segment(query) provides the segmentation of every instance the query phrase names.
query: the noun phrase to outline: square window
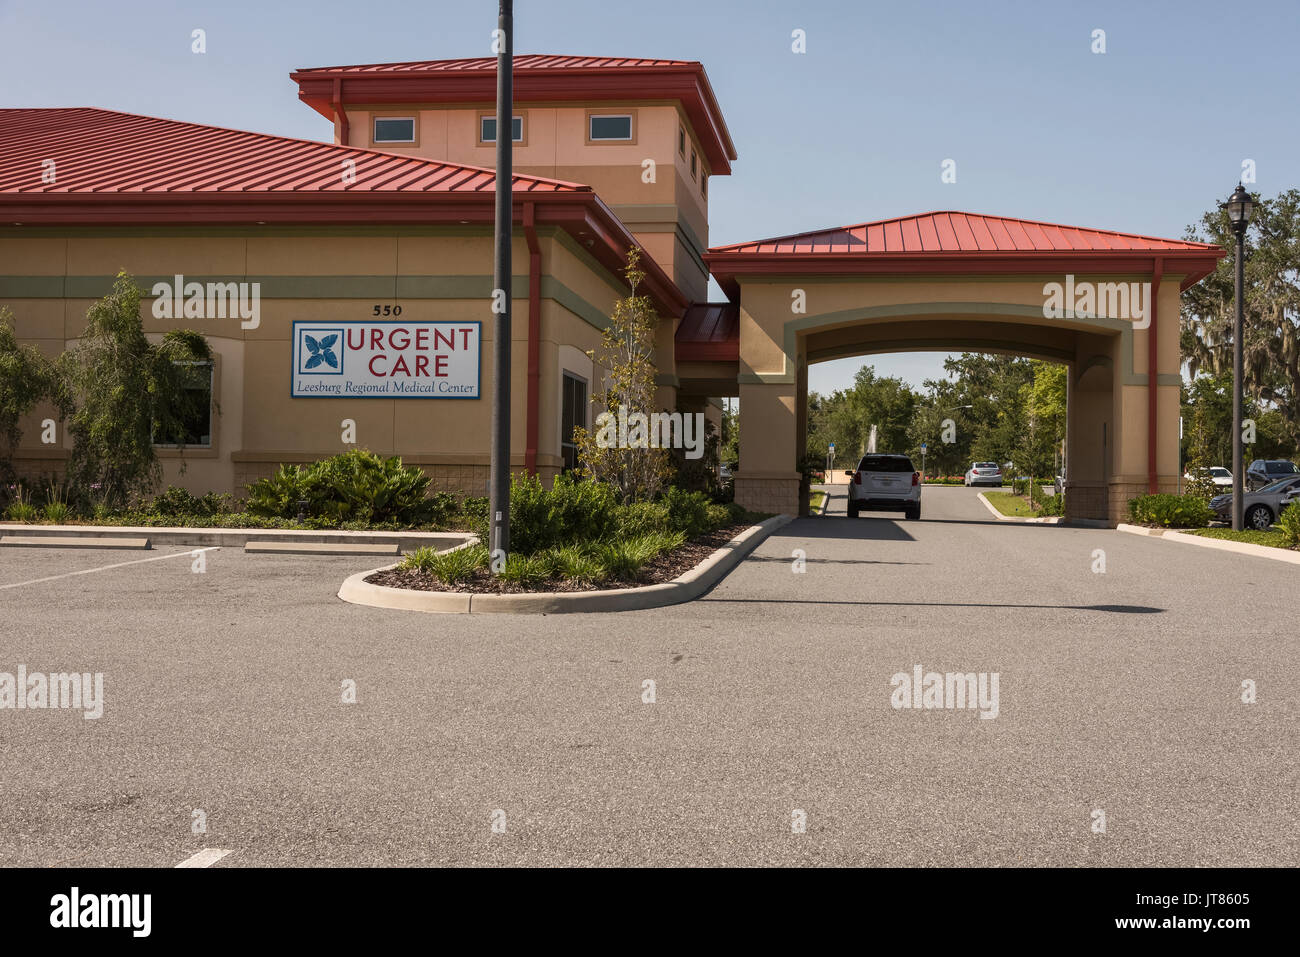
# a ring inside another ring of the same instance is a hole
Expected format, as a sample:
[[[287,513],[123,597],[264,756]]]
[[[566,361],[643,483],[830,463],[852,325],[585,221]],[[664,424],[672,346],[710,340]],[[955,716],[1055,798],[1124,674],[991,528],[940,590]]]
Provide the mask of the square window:
[[[376,143],[415,143],[415,119],[411,117],[375,117],[373,123],[373,133],[372,140]]]
[[[593,141],[632,141],[632,116],[628,114],[609,115],[605,114],[592,114],[589,118],[589,139]]]
[[[480,143],[496,143],[496,117],[492,115],[481,115],[480,120]],[[515,114],[512,118],[512,142],[523,142],[523,117]]]

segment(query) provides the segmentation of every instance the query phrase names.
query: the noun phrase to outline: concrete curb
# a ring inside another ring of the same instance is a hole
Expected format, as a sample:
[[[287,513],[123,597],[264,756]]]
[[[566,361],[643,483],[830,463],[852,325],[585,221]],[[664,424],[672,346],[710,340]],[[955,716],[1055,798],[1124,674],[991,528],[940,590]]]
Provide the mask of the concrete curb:
[[[66,537],[46,536],[25,536],[5,535],[0,537],[0,546],[51,548],[96,548],[150,550],[149,538],[70,536]]]
[[[1052,516],[1028,518],[1013,516],[1008,516],[1002,513],[988,500],[983,492],[978,492],[977,497],[998,520],[1021,524],[1060,524],[1064,521],[1062,516]]]
[[[0,523],[0,534],[14,534],[26,537],[77,537],[98,539],[132,538],[148,537],[155,547],[164,544],[233,547],[244,547],[250,541],[272,541],[321,544],[397,544],[404,552],[427,546],[441,550],[462,544],[473,538],[472,534],[456,532],[304,530],[164,527],[97,526],[81,525],[29,525],[14,523]]]
[[[245,553],[256,554],[287,554],[310,555],[384,555],[393,556],[400,555],[400,545],[396,543],[321,543],[274,541],[251,540],[244,545]]]
[[[695,567],[671,582],[635,588],[563,593],[490,594],[418,591],[371,584],[364,579],[393,565],[358,573],[345,580],[338,593],[338,598],[351,603],[387,608],[435,613],[461,613],[552,614],[627,611],[671,605],[695,599],[712,588],[774,531],[792,521],[792,516],[779,515],[747,529]]]
[[[1189,534],[1175,530],[1152,528],[1121,523],[1116,530],[1134,534],[1151,536],[1188,544],[1294,564],[1300,564],[1300,551],[1206,537]]]

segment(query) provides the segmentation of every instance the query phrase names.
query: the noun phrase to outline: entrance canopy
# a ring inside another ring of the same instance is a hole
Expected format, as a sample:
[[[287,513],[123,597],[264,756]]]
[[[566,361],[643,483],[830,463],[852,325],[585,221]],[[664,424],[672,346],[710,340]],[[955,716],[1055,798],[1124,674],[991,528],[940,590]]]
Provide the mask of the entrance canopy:
[[[1212,272],[1225,252],[1212,244],[954,211],[942,211],[711,248],[705,259],[731,304],[690,307],[676,334],[676,371],[682,393],[741,395],[741,451],[736,500],[760,510],[791,512],[798,508],[798,461],[802,448],[808,364],[835,358],[896,351],[977,351],[1032,356],[1070,364],[1072,374],[1071,445],[1080,453],[1073,462],[1075,516],[1115,520],[1131,493],[1176,485],[1177,423],[1181,359],[1178,343],[1179,293]],[[717,392],[719,384],[735,381],[730,391]]]

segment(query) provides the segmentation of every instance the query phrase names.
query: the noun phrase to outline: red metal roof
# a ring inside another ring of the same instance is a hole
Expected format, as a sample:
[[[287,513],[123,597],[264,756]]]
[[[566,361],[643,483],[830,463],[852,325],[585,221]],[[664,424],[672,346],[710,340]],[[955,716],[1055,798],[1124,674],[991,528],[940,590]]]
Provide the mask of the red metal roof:
[[[704,258],[714,276],[733,301],[738,293],[737,276],[781,273],[819,275],[950,275],[1081,272],[1151,272],[1158,257],[1181,272],[1183,290],[1208,275],[1226,252],[1214,244],[1150,237],[1137,234],[954,211],[938,211],[910,216],[711,248]]]
[[[737,153],[703,65],[697,61],[533,54],[513,57],[514,102],[676,100],[691,122],[712,175],[728,175]],[[296,69],[290,78],[299,85],[299,98],[328,119],[335,120],[340,106],[390,104],[495,103],[496,57],[474,58]]]
[[[496,173],[489,169],[410,156],[90,108],[61,109],[0,109],[0,194],[135,193],[363,193],[386,192],[493,193]],[[588,186],[533,176],[514,175],[514,192],[592,192]],[[52,183],[42,182],[46,159],[54,161],[56,174]],[[346,182],[343,172],[345,161],[353,162],[354,181]]]
[[[604,72],[631,70],[643,71],[652,68],[680,68],[700,65],[692,61],[660,59],[531,54],[514,56],[513,74],[547,70],[563,70],[570,72],[585,70]],[[484,72],[495,76],[496,56],[425,61],[305,68],[295,71],[294,76],[319,74],[338,75],[350,75],[366,73],[417,73],[454,72],[461,73]]]
[[[840,253],[878,254],[887,253],[1108,251],[1208,250],[1218,248],[1208,244],[1143,236],[1136,234],[953,211],[940,211],[712,248],[711,253]]]
[[[675,334],[675,352],[677,360],[700,361],[737,361],[739,357],[739,305],[734,303],[695,303],[686,308]]]
[[[491,225],[494,221],[495,171],[418,157],[89,108],[62,109],[0,109],[0,226],[205,225]],[[614,275],[621,275],[627,250],[637,241],[589,186],[517,173],[513,178],[513,219],[516,225],[564,229]],[[658,264],[646,259],[647,289],[665,315],[679,315],[688,301]],[[49,159],[54,162],[54,183],[41,182]],[[345,162],[355,163],[355,182],[344,182]]]

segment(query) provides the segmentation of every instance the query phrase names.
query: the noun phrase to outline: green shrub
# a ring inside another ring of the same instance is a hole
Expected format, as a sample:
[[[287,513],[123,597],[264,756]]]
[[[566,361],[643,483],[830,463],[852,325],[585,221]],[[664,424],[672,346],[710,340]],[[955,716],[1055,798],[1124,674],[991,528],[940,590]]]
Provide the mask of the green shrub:
[[[672,533],[650,533],[625,540],[599,544],[593,551],[594,556],[604,568],[608,576],[623,580],[635,580],[647,562],[664,552],[680,546],[687,540],[685,534],[681,531]]]
[[[707,495],[701,492],[688,492],[671,486],[658,501],[667,509],[670,530],[684,532],[686,539],[692,539],[712,531],[714,527],[710,523],[710,508],[713,503]]]
[[[1130,521],[1136,524],[1151,525],[1169,528],[1198,528],[1207,526],[1214,515],[1206,502],[1197,496],[1165,494],[1141,495],[1128,503]]]
[[[1300,547],[1300,502],[1293,502],[1282,510],[1277,522],[1285,543],[1292,548]]]
[[[488,551],[483,545],[473,545],[439,553],[431,547],[423,547],[405,556],[399,568],[421,571],[435,575],[440,581],[449,584],[457,584],[470,578],[477,570],[486,566],[488,562]]]
[[[596,584],[606,579],[609,573],[598,557],[588,549],[574,544],[553,549],[546,555],[551,564],[552,574],[582,584]]]
[[[6,511],[6,515],[11,521],[23,523],[34,522],[41,515],[38,507],[32,504],[30,494],[21,483],[10,487],[11,501]]]
[[[1038,504],[1038,510],[1041,516],[1063,516],[1065,513],[1065,496],[1064,492],[1059,492],[1054,495],[1046,495],[1045,493],[1041,495]]]
[[[510,498],[510,552],[528,556],[561,545],[600,540],[614,531],[617,491],[607,483],[575,478],[566,472],[556,477],[550,489],[545,488],[537,476],[516,476],[512,478]],[[487,542],[488,525],[486,506],[474,526],[481,540]]]
[[[614,531],[617,538],[624,539],[646,534],[666,532],[670,530],[669,513],[667,506],[660,502],[637,502],[621,505],[615,510]]]
[[[306,501],[305,515],[334,525],[344,522],[360,521],[369,526],[390,520],[410,525],[429,523],[440,509],[448,511],[454,502],[450,497],[429,499],[425,496],[431,479],[416,467],[403,466],[400,457],[383,458],[368,450],[351,450],[339,455],[303,466],[281,465],[274,474],[249,486],[248,510],[256,515],[292,518],[297,517],[300,501]]]
[[[518,552],[512,552],[507,557],[504,567],[498,576],[501,581],[527,589],[537,588],[552,576],[554,566],[545,554],[526,555]]]
[[[200,496],[194,496],[187,489],[170,486],[155,498],[145,510],[152,514],[171,517],[196,516],[209,517],[231,511],[229,495],[210,492]]]

